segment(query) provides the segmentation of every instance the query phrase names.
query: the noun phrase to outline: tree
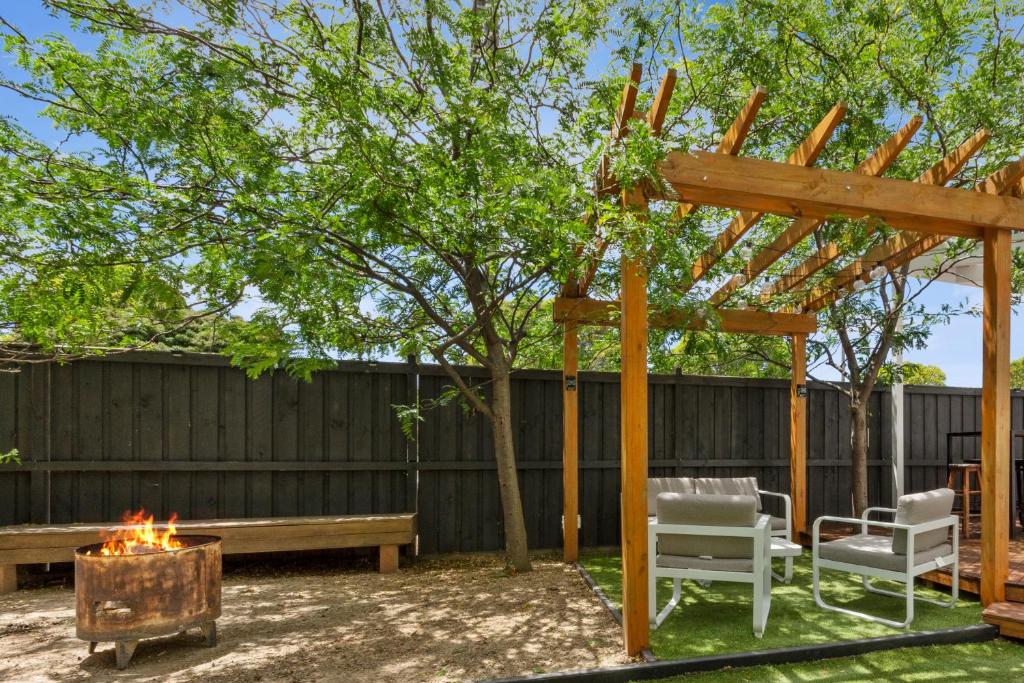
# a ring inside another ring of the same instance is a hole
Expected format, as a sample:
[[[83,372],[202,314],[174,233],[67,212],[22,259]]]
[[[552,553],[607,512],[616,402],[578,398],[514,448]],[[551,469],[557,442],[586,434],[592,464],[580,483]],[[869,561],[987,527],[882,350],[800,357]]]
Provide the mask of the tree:
[[[882,385],[892,385],[898,381],[907,385],[945,386],[946,380],[946,373],[937,366],[923,364],[912,362],[905,362],[899,365],[887,363],[879,373],[878,383]]]
[[[815,123],[839,100],[848,104],[846,117],[818,159],[821,166],[850,171],[915,114],[923,116],[923,128],[885,175],[913,179],[982,127],[992,132],[984,153],[957,172],[948,184],[969,189],[989,173],[1019,158],[1024,107],[1013,91],[1024,75],[1024,48],[1019,30],[1023,9],[1019,2],[968,2],[964,0],[902,4],[869,0],[794,2],[741,1],[721,4],[637,3],[628,15],[622,60],[643,61],[651,71],[677,66],[681,78],[663,134],[672,146],[712,148],[754,85],[766,86],[769,95],[744,145],[743,155],[782,158],[797,145]],[[907,269],[878,272],[860,292],[825,307],[818,316],[822,332],[808,341],[812,376],[822,377],[824,368],[838,373],[843,381],[832,384],[849,398],[853,460],[853,508],[858,516],[867,506],[868,399],[891,352],[922,347],[933,326],[969,309],[955,302],[927,309],[919,296],[936,276],[973,252],[974,243],[952,239],[921,279],[910,278]],[[689,288],[689,266],[732,216],[704,209],[690,214],[681,226],[656,218],[650,222],[652,244],[676,240],[650,274],[653,306],[661,303],[699,307],[724,279],[742,270],[751,254],[768,245],[790,221],[767,217],[694,288]],[[828,220],[794,251],[795,258],[783,258],[732,296],[728,304],[762,305],[759,291],[826,243],[836,245],[846,255],[787,295],[773,297],[771,306],[800,306],[805,296],[858,256],[893,235],[892,229],[876,221]]]
[[[540,4],[475,0],[467,8],[455,2],[292,2],[181,0],[162,10],[113,0],[49,0],[47,4],[99,39],[96,49],[86,53],[61,36],[32,40],[4,21],[5,49],[24,73],[5,74],[2,86],[45,107],[41,111],[76,144],[49,146],[5,118],[0,125],[0,185],[13,192],[14,204],[0,219],[0,233],[21,257],[2,270],[7,301],[23,302],[2,312],[15,329],[38,343],[76,348],[91,343],[100,302],[119,292],[126,307],[152,308],[129,282],[167,283],[202,311],[229,307],[250,289],[264,302],[226,351],[254,374],[278,365],[304,376],[339,354],[419,354],[440,362],[465,402],[489,420],[493,434],[509,568],[530,569],[510,417],[510,379],[530,322],[565,270],[585,229],[580,220],[587,199],[571,144],[587,126],[582,84],[588,54],[602,36],[606,3],[557,0]],[[488,384],[467,385],[452,363],[463,359],[488,369]],[[44,285],[58,277],[74,281],[85,291]]]
[[[1010,384],[1012,389],[1024,390],[1024,357],[1014,360],[1011,364],[1011,371]]]

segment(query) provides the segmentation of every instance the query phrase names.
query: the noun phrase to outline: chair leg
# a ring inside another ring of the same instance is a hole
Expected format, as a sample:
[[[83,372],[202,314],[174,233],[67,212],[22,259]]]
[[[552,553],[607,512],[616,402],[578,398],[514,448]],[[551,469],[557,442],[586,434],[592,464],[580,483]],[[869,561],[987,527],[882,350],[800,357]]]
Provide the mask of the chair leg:
[[[652,627],[656,629],[660,626],[680,601],[681,597],[681,579],[677,578],[673,578],[673,591],[671,599],[665,607],[654,618],[652,622]],[[653,609],[651,614],[654,614]]]
[[[815,603],[820,608],[853,616],[889,626],[895,628],[906,628],[913,619],[913,581],[912,576],[906,594],[887,591],[868,586],[868,580],[866,576],[862,576],[862,582],[869,591],[897,597],[906,597],[908,604],[907,617],[902,623],[869,614],[829,604],[821,596],[819,582],[820,571],[815,557],[812,561],[812,584]]]
[[[771,600],[771,589],[772,573],[769,560],[760,576],[755,576],[753,583],[753,633],[756,638],[763,638],[770,610]]]

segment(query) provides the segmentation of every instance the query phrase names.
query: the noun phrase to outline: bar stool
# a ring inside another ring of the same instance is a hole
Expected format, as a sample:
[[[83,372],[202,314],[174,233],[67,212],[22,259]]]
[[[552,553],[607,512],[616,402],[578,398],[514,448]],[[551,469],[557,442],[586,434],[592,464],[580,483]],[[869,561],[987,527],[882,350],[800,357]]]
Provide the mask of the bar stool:
[[[980,482],[981,465],[977,463],[950,463],[948,467],[947,486],[955,492],[955,496],[959,496],[961,502],[960,515],[962,520],[961,528],[966,539],[971,537],[970,517],[981,517],[980,512],[971,512],[971,495],[976,495],[979,502],[981,497]],[[975,488],[971,488],[971,478],[973,474]],[[959,485],[957,485],[957,476],[959,476]]]

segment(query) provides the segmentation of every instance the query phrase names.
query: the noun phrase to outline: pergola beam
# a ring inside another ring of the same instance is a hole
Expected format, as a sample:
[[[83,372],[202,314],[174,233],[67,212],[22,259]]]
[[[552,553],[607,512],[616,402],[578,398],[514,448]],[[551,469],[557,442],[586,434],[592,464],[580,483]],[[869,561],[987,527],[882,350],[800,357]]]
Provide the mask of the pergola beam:
[[[750,282],[825,222],[821,219],[797,218],[768,245],[758,252],[740,275],[734,276],[709,298],[709,303],[713,306],[719,306],[729,299],[736,290]],[[854,169],[855,173],[878,176],[884,174],[907,145],[922,125],[923,119],[919,116],[915,116]]]
[[[710,271],[713,266],[748,232],[760,221],[765,213],[760,211],[741,211],[717,237],[714,242],[694,263],[691,270],[691,280],[680,287],[683,292],[687,291]],[[785,163],[800,166],[809,166],[813,165],[847,111],[847,105],[843,102],[839,102],[827,113],[819,123],[794,151],[790,154]]]
[[[926,184],[943,185],[959,172],[976,153],[982,148],[989,138],[988,130],[981,129],[917,178],[915,182]],[[842,250],[834,243],[826,243],[813,255],[772,284],[765,287],[760,294],[761,303],[765,304],[774,296],[793,289],[840,256]]]
[[[817,331],[816,317],[812,315],[765,311],[752,309],[721,309],[715,312],[718,318],[717,329],[730,333],[744,333],[777,336],[808,335]],[[553,310],[555,323],[613,327],[620,324],[620,305],[618,301],[599,300],[587,298],[561,298],[554,299]],[[697,316],[693,310],[680,307],[666,309],[653,313],[649,319],[649,327],[658,329],[703,330],[716,327],[710,321]]]
[[[985,229],[1015,230],[1024,224],[1024,201],[1012,197],[998,196],[895,179],[864,176],[857,174],[698,151],[689,153],[671,152],[657,168],[684,201],[797,216],[828,217],[836,213],[858,219],[873,216],[897,228],[932,234],[980,238]]]
[[[849,293],[855,280],[868,278],[864,270],[881,264],[890,270],[896,269],[905,263],[941,245],[947,238],[941,235],[929,235],[910,232],[903,232],[874,247],[864,256],[840,271],[826,284],[813,290],[800,307],[806,311],[818,311]],[[987,177],[975,187],[975,192],[994,195],[1011,195],[1024,177],[1024,156]]]

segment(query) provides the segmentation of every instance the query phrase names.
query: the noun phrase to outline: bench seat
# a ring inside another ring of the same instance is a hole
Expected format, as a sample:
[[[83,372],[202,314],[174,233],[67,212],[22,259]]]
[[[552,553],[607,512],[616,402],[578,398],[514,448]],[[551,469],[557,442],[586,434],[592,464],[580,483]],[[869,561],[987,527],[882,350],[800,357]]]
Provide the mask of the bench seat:
[[[222,537],[223,554],[234,554],[379,546],[380,550],[379,570],[383,573],[396,571],[398,564],[398,546],[413,543],[416,533],[416,513],[396,513],[394,514],[199,520],[179,520],[174,524],[180,534],[207,534]],[[125,527],[119,523],[105,524],[78,524],[41,525],[35,524],[0,527],[0,593],[12,592],[16,587],[16,564],[73,562],[75,548],[102,541],[101,532]],[[166,524],[157,523],[156,528],[166,528]]]

